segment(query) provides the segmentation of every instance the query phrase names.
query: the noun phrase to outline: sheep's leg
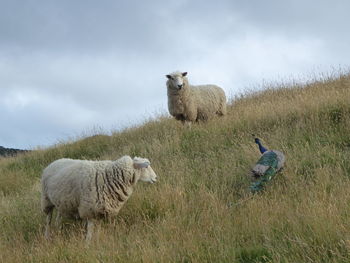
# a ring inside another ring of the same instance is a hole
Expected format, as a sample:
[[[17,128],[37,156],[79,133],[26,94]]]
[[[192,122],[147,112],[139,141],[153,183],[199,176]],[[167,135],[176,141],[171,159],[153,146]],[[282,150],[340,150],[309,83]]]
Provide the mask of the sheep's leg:
[[[56,210],[57,212],[55,223],[56,227],[60,230],[58,231],[62,231],[63,227],[62,222],[62,218],[59,212],[59,211]]]
[[[192,122],[190,121],[185,120],[184,122],[184,126],[188,128],[189,129],[191,129],[191,126]]]
[[[46,221],[45,236],[46,239],[50,239],[50,226],[52,218],[53,211],[53,207],[51,208],[50,209],[47,214]]]
[[[86,242],[89,243],[90,243],[94,229],[94,223],[93,219],[87,219],[87,227]]]

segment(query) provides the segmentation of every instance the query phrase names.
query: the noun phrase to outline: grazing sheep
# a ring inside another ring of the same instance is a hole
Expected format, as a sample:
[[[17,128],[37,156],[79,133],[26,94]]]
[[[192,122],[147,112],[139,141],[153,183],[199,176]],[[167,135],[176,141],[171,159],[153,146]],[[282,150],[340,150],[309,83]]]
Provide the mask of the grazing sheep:
[[[205,121],[214,116],[217,115],[221,116],[226,114],[226,97],[224,91],[219,87],[215,85],[208,85],[194,86],[190,85],[186,76],[187,72],[182,73],[180,72],[175,72],[165,76],[169,79],[165,82],[167,86],[168,104],[169,113],[177,119],[186,122]]]
[[[56,208],[58,213],[58,217],[64,217],[77,219],[79,218],[87,220],[87,229],[86,240],[89,241],[92,235],[94,223],[94,219],[116,215],[132,193],[134,187],[139,180],[152,183],[156,182],[157,176],[151,167],[149,160],[137,157],[133,159],[129,156],[125,156],[115,161],[96,161],[65,159],[60,159],[55,161],[45,168],[42,175],[42,184],[41,207],[43,212],[47,215],[45,237],[49,238],[49,230],[52,217],[53,209]]]

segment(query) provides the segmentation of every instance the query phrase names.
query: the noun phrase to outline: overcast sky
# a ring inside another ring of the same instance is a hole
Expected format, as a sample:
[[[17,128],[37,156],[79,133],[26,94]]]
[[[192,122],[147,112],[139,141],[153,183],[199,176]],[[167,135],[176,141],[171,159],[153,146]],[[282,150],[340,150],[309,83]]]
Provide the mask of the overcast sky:
[[[349,69],[350,53],[349,15],[350,1],[344,0],[240,0],[173,0],[138,0],[0,0],[0,146],[32,149],[38,146],[49,146],[72,137],[93,133],[98,129],[107,133],[141,122],[150,117],[167,113],[166,74],[176,70],[187,71],[189,80],[193,84],[215,83],[223,87],[229,97],[253,88],[258,88],[265,82],[298,79],[329,72],[334,68]]]

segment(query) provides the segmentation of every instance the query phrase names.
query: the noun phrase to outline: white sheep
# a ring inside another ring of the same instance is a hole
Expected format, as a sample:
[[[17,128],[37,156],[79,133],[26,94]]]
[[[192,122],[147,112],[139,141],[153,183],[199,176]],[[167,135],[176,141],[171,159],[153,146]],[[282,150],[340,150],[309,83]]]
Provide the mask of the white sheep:
[[[186,76],[188,72],[181,72],[177,71],[165,76],[168,78],[166,83],[167,87],[168,103],[168,109],[170,114],[178,120],[185,122],[205,121],[214,116],[217,115],[221,116],[226,114],[226,99],[225,92],[219,87],[215,85],[206,85],[194,86],[190,85]]]
[[[96,161],[65,159],[60,159],[55,161],[45,168],[42,175],[42,184],[41,207],[43,212],[47,215],[45,235],[49,239],[50,231],[50,225],[52,217],[53,209],[56,208],[58,217],[77,218],[83,219],[87,221],[87,228],[86,241],[91,239],[94,226],[94,219],[116,215],[131,195],[134,187],[139,180],[152,183],[156,182],[157,176],[151,167],[149,160],[137,157],[133,159],[129,156],[125,156],[115,161]]]

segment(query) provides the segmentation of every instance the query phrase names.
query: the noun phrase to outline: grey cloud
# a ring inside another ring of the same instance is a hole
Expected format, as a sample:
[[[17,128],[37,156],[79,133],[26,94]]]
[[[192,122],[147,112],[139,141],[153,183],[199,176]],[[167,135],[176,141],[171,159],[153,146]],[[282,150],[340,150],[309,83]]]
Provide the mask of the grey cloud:
[[[14,0],[3,2],[0,11],[0,33],[4,38],[1,45],[14,46],[19,48],[30,49],[51,50],[58,49],[66,51],[73,50],[77,53],[96,49],[100,52],[112,52],[116,49],[130,50],[135,49],[136,54],[138,48],[159,50],[162,38],[158,31],[163,31],[164,20],[161,13],[157,13],[157,7],[162,1],[103,1],[99,3],[91,0],[83,1],[39,1],[31,0],[23,2]]]
[[[225,2],[219,6],[215,3],[195,1],[105,1],[98,3],[94,1],[39,1],[31,0],[23,2],[16,0],[3,3],[0,9],[0,35],[4,36],[0,44],[15,52],[19,50],[29,53],[36,50],[59,53],[73,52],[75,54],[93,54],[97,53],[118,54],[122,52],[134,55],[151,56],[168,53],[175,45],[179,51],[186,53],[190,46],[185,42],[198,38],[203,38],[208,41],[222,41],[222,37],[232,32],[231,22],[233,14]]]
[[[342,30],[344,33],[348,26],[349,20],[347,13],[350,7],[350,1],[342,0],[331,2],[327,0],[313,1],[291,0],[283,1],[271,0],[269,1],[233,1],[232,6],[240,16],[241,21],[270,33],[278,33],[286,36],[290,35],[294,37],[303,36],[307,36],[325,38],[337,36]],[[342,37],[348,37],[344,35]]]

